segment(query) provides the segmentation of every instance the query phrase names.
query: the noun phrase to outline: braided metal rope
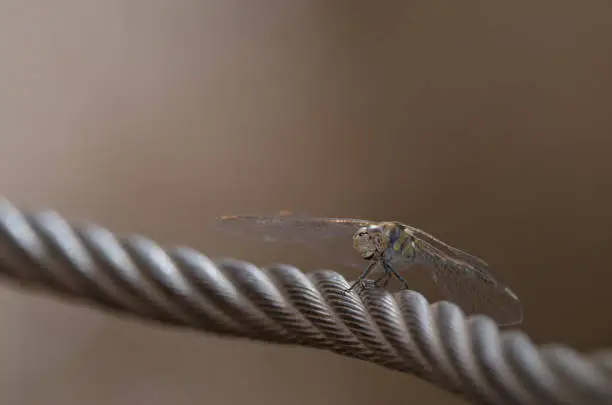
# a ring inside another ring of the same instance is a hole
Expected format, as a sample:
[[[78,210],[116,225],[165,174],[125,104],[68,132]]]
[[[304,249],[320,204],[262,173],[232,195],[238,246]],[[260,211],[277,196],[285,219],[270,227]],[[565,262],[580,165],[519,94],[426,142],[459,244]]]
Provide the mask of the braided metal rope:
[[[612,404],[612,350],[586,356],[564,346],[550,345],[538,348],[520,331],[502,331],[488,318],[480,316],[466,318],[458,307],[448,302],[430,303],[416,291],[402,291],[394,295],[382,292],[368,291],[362,296],[341,294],[350,284],[336,272],[325,271],[306,274],[291,266],[279,266],[262,269],[248,263],[235,260],[213,261],[197,251],[187,248],[166,250],[143,236],[119,237],[104,228],[91,224],[73,225],[53,211],[24,213],[6,200],[0,200],[0,272],[6,279],[25,287],[42,287],[72,299],[93,303],[105,308],[143,318],[224,335],[278,343],[310,346],[357,358],[421,377],[447,390],[461,394],[476,403],[491,404]]]

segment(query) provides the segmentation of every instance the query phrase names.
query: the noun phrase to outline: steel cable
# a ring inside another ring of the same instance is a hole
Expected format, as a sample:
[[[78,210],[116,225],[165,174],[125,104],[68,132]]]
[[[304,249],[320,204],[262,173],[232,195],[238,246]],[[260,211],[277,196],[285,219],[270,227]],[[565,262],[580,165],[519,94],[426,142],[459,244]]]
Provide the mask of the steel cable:
[[[230,259],[214,261],[190,248],[165,249],[141,235],[120,237],[97,225],[70,223],[53,211],[26,213],[4,199],[0,204],[0,272],[6,280],[25,288],[42,288],[73,300],[94,304],[98,307],[164,323],[229,336],[324,349],[418,376],[445,389],[462,395],[475,403],[492,404],[612,404],[612,350],[585,355],[565,346],[551,345],[536,347],[524,333],[516,330],[501,331],[493,321],[484,316],[466,317],[456,305],[444,301],[431,304],[416,291],[402,291],[393,295],[371,289],[361,295],[341,293],[350,285],[341,275],[331,271],[321,271],[305,274],[293,266],[281,265],[261,269],[247,262]]]

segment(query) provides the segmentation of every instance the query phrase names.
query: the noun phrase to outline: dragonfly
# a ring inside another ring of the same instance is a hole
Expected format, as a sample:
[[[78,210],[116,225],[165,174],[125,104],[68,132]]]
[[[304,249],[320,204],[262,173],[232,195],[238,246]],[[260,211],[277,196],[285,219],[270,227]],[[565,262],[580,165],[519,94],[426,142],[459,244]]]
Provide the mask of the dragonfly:
[[[320,252],[337,240],[342,246],[351,248],[352,254],[347,254],[335,248],[328,254],[337,262],[353,268],[361,268],[361,274],[345,292],[349,292],[357,287],[366,288],[384,288],[392,277],[400,283],[402,289],[409,289],[410,268],[417,263],[425,266],[428,275],[444,298],[458,305],[467,315],[480,314],[488,316],[500,325],[514,325],[522,322],[523,312],[520,300],[501,278],[493,272],[484,260],[446,243],[418,228],[396,221],[377,221],[349,218],[322,218],[299,215],[284,211],[272,216],[247,215],[229,215],[218,218],[224,230],[242,235],[256,236],[268,242],[300,244],[314,248]],[[374,280],[367,278],[376,269],[382,269],[382,275]]]

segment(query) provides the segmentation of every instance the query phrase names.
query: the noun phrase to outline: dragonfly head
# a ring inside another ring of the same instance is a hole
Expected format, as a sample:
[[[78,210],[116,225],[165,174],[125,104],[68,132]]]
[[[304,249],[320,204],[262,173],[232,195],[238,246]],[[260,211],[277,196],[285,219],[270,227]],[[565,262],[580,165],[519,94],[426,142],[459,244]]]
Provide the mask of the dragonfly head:
[[[353,237],[353,246],[364,260],[370,260],[382,255],[389,243],[389,236],[384,227],[377,225],[371,225],[357,229]]]

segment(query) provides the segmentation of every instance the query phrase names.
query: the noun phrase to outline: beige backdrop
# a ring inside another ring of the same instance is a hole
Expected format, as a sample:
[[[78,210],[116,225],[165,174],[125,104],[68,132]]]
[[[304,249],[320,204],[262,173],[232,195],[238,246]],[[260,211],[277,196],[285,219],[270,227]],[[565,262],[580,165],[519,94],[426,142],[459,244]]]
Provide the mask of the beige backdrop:
[[[612,80],[612,2],[532,1],[525,2],[431,1],[372,2],[191,0],[179,1],[15,1],[0,1],[0,193],[23,207],[52,207],[68,217],[90,219],[118,232],[139,232],[167,245],[187,244],[213,257],[229,255],[263,264],[282,259],[309,268],[331,264],[311,261],[302,251],[282,252],[224,239],[208,228],[211,218],[224,213],[268,213],[287,208],[311,214],[400,220],[415,225],[488,260],[522,298],[526,307],[524,329],[538,342],[558,341],[586,350],[612,344],[612,324],[609,317],[611,214]],[[0,403],[24,405],[335,404],[449,403],[449,395],[411,377],[324,352],[221,339],[131,322],[2,286],[0,317]]]

